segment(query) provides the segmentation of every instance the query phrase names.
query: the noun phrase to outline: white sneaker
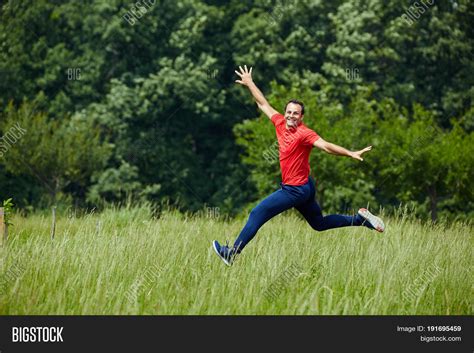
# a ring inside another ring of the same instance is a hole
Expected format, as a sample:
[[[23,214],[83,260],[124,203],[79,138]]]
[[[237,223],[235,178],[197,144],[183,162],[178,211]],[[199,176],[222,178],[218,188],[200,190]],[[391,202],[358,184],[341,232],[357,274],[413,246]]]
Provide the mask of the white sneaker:
[[[362,208],[358,210],[358,214],[368,222],[373,228],[379,232],[384,232],[385,227],[384,223],[381,218],[378,217],[372,214],[371,212],[364,208]]]

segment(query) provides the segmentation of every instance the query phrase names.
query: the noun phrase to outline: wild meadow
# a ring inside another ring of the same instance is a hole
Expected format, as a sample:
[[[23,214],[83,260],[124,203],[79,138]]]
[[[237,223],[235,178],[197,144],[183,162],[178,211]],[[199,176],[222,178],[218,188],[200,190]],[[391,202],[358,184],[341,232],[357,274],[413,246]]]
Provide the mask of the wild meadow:
[[[408,217],[404,211],[386,218],[386,232],[378,233],[362,227],[343,228],[319,233],[310,228],[301,218],[290,212],[278,216],[266,224],[231,267],[226,267],[210,248],[212,239],[232,242],[245,222],[245,218],[227,219],[203,215],[188,215],[168,210],[155,215],[149,206],[105,209],[102,213],[89,213],[82,215],[58,215],[54,240],[50,236],[51,216],[45,213],[13,217],[8,241],[1,247],[2,271],[0,314],[9,315],[263,315],[472,315],[472,225],[464,223],[442,224],[423,223]]]

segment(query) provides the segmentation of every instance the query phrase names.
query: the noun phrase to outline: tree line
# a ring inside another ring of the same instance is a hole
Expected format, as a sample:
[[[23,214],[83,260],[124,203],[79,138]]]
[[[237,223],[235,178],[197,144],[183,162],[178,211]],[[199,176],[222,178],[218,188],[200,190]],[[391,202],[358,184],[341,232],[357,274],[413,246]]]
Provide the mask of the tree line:
[[[362,163],[313,151],[311,158],[312,173],[317,181],[317,196],[326,211],[345,212],[363,206],[390,208],[410,204],[420,217],[469,219],[474,211],[472,194],[474,109],[472,105],[473,87],[473,3],[469,1],[441,1],[418,4],[398,0],[298,1],[138,1],[40,1],[4,2],[0,9],[0,130],[2,138],[0,165],[0,199],[12,198],[23,209],[43,208],[53,204],[94,208],[109,203],[148,201],[194,212],[210,205],[230,214],[238,213],[278,187],[279,176],[278,161],[274,157],[275,137],[272,125],[260,115],[248,92],[235,85],[234,69],[239,65],[254,66],[254,80],[279,111],[290,98],[300,98],[307,106],[304,122],[327,140],[353,149],[369,145],[375,146]],[[15,131],[23,131],[13,144],[4,139]]]

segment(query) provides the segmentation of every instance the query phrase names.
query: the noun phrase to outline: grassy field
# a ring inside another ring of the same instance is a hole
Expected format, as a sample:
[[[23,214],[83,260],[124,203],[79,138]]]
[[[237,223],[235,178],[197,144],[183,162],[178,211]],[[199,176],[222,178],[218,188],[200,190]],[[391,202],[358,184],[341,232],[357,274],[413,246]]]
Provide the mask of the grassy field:
[[[317,233],[292,213],[278,216],[264,226],[232,267],[226,267],[211,250],[211,239],[234,240],[246,219],[225,221],[221,218],[187,217],[175,212],[166,212],[154,220],[148,207],[111,210],[79,217],[59,217],[54,241],[49,236],[51,221],[49,216],[33,215],[26,218],[15,215],[8,243],[2,247],[2,280],[0,314],[107,314],[166,314],[303,314],[307,315],[338,314],[415,314],[464,315],[473,314],[472,299],[472,228],[462,224],[431,226],[401,216],[386,219],[387,230],[382,235],[359,226]]]

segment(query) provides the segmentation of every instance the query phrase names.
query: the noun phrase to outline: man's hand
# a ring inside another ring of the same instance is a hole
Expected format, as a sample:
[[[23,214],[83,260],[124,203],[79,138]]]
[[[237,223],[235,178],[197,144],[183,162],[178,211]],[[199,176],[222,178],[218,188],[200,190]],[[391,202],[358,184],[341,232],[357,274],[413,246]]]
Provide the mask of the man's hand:
[[[240,77],[240,80],[236,80],[235,82],[243,85],[248,86],[253,82],[252,77],[252,67],[250,67],[250,71],[248,70],[246,65],[244,65],[244,69],[240,66],[239,65],[240,72],[236,70],[235,69],[235,73]]]
[[[252,79],[252,66],[249,71],[245,64],[243,69],[240,65],[239,67],[240,71],[235,70],[235,72],[240,78],[240,80],[236,80],[235,82],[245,86],[249,89],[256,102],[258,106],[270,120],[272,116],[279,113],[270,105],[260,90],[255,84]]]
[[[313,146],[319,148],[327,153],[342,156],[346,156],[351,157],[358,160],[363,161],[362,154],[372,149],[372,146],[369,146],[361,150],[357,151],[351,151],[345,148],[332,143],[326,141],[320,137],[314,142]]]
[[[371,150],[372,148],[372,146],[369,146],[361,150],[352,152],[351,153],[350,157],[354,158],[355,159],[359,159],[357,160],[363,161],[363,158],[360,156],[364,153]]]

